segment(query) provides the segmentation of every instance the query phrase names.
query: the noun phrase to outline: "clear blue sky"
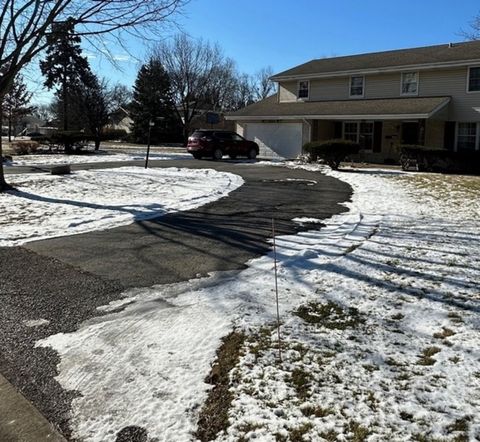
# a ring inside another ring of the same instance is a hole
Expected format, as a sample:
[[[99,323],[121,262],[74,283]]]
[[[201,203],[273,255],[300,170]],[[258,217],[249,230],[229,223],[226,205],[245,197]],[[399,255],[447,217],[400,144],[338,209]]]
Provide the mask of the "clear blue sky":
[[[278,72],[315,58],[438,44],[464,40],[460,33],[480,10],[480,2],[472,0],[406,0],[400,1],[370,0],[191,0],[179,22],[182,29],[193,37],[201,37],[212,42],[218,42],[227,56],[236,60],[240,71],[252,73],[270,64],[274,71]],[[118,72],[103,58],[92,53],[90,61],[94,70],[101,76],[106,76],[113,83],[118,81],[129,86],[134,82],[139,63],[129,58],[122,49],[112,48],[112,52],[120,57],[119,65],[124,69]],[[148,50],[140,42],[130,43],[131,52],[142,58]]]

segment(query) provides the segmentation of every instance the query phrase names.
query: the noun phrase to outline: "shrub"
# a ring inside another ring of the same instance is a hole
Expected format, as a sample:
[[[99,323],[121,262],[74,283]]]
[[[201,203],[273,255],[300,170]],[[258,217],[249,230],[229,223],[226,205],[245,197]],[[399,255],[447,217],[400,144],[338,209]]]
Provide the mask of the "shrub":
[[[407,170],[412,167],[419,171],[449,172],[468,173],[480,173],[480,152],[476,151],[464,151],[456,152],[445,149],[418,145],[400,145],[400,162],[403,170]]]
[[[105,141],[108,140],[124,140],[127,138],[127,134],[126,130],[122,129],[113,129],[107,128],[102,131],[101,139]]]
[[[93,136],[83,132],[75,131],[57,131],[50,134],[50,139],[53,144],[62,145],[64,146],[66,152],[73,151],[80,151],[88,142],[93,140]]]
[[[32,154],[36,152],[38,148],[39,144],[35,141],[17,141],[13,143],[12,142],[11,147],[12,149],[16,155],[23,155]]]
[[[322,142],[318,141],[307,143],[303,146],[303,150],[308,154],[311,161],[321,160],[335,170],[339,167],[340,163],[346,159],[350,155],[357,154],[359,151],[359,146],[358,144],[348,140],[336,139],[325,141]]]

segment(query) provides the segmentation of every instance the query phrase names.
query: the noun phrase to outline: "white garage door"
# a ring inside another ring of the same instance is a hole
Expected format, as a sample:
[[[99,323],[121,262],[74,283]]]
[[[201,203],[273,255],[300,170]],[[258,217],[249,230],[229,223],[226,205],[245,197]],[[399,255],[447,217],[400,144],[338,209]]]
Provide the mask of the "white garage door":
[[[245,137],[250,140],[254,141],[259,145],[260,151],[259,156],[263,157],[274,158],[282,157],[285,158],[295,158],[301,153],[302,147],[302,123],[247,123]]]

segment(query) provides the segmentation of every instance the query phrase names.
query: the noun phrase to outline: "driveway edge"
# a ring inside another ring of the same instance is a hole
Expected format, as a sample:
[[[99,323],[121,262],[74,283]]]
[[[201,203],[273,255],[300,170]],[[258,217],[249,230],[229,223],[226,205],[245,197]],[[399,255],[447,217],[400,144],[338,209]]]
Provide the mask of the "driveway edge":
[[[0,374],[0,440],[3,442],[39,442],[44,441],[65,442],[66,440],[57,431],[51,423],[47,421],[43,415],[22,395]]]

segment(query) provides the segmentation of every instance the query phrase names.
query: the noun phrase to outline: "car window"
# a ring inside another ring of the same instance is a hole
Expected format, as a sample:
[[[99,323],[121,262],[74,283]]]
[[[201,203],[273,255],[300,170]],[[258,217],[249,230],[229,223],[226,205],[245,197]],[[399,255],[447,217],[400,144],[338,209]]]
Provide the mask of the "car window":
[[[200,138],[207,135],[207,133],[206,132],[198,131],[194,131],[192,135],[191,136],[196,138]]]
[[[232,138],[231,134],[226,132],[216,132],[215,135],[217,138],[225,140],[231,140]]]
[[[232,134],[232,139],[235,141],[243,141],[243,138],[239,135],[235,133]]]

